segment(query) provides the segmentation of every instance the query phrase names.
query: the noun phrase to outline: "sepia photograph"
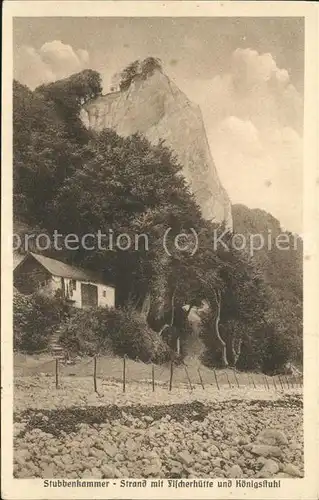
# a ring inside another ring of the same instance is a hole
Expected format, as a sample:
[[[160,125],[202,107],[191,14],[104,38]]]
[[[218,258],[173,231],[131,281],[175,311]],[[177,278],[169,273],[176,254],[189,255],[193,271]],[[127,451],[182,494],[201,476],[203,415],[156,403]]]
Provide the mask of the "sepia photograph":
[[[38,480],[45,498],[89,498],[100,487],[99,498],[213,498],[261,498],[298,498],[283,494],[288,483],[294,496],[306,473],[304,396],[309,381],[306,377],[305,332],[314,335],[311,325],[305,329],[305,266],[315,262],[309,249],[305,207],[305,109],[307,92],[305,15],[264,15],[215,14],[176,15],[159,9],[154,17],[141,7],[131,16],[119,7],[112,15],[90,13],[63,15],[63,6],[73,2],[56,2],[55,14],[44,13],[46,1],[29,3],[43,5],[40,14],[12,15],[12,72],[9,83],[11,164],[11,180],[3,204],[10,195],[12,225],[6,234],[13,262],[7,297],[12,314],[2,335],[12,363],[12,406],[12,435],[7,446],[12,448],[12,484]],[[3,498],[44,498],[25,491],[14,497],[12,488]],[[317,498],[310,480],[308,498]],[[306,196],[311,204],[312,190]]]

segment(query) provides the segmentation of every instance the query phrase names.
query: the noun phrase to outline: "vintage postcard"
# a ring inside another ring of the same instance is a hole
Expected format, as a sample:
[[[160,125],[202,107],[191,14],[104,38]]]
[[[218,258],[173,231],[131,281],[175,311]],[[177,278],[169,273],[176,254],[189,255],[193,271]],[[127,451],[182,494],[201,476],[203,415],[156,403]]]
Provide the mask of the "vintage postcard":
[[[319,494],[318,468],[318,203],[318,7],[315,2],[71,1],[6,1],[3,16],[2,173],[2,497],[9,500],[46,499],[317,499]]]

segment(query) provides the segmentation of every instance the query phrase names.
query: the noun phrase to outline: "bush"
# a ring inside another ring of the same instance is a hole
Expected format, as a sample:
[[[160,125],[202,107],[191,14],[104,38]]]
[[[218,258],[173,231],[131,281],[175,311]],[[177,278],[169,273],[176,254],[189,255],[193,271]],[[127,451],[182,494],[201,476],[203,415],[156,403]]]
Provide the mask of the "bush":
[[[142,61],[136,60],[123,69],[120,74],[115,76],[119,81],[119,88],[123,91],[128,90],[133,80],[138,76],[145,79],[157,69],[162,71],[162,64],[159,58],[152,57],[148,57]]]
[[[60,342],[70,354],[75,354],[92,356],[96,354],[112,354],[112,348],[110,340],[101,334],[101,327],[95,310],[74,310],[73,313],[69,319],[60,329],[61,335],[59,340]]]
[[[287,323],[288,315],[285,315],[283,320],[275,315],[274,308],[269,312],[269,317],[264,321],[255,322],[255,324],[249,324],[242,321],[225,321],[219,325],[221,335],[226,344],[228,361],[231,366],[233,362],[231,348],[231,340],[234,335],[242,339],[241,351],[235,367],[241,370],[245,370],[260,371],[269,374],[279,373],[284,369],[286,364],[290,362],[302,364],[302,327],[298,322],[298,318],[293,318],[294,322]],[[210,367],[221,367],[221,347],[214,334],[214,328],[215,312],[209,310],[202,314],[201,335],[205,348],[202,358],[202,363]]]
[[[262,368],[265,373],[279,373],[285,371],[287,363],[302,365],[303,359],[303,324],[302,319],[303,317],[302,304],[299,300],[293,300],[287,299],[287,296],[280,291],[274,289],[272,300],[272,306],[267,313],[265,317],[263,350],[262,355]]]
[[[139,313],[132,308],[114,309],[104,307],[90,310],[76,312],[64,326],[62,332],[60,341],[71,353],[86,354],[90,355],[97,354],[108,354],[112,353],[119,356],[127,355],[129,358],[138,359],[144,362],[151,362],[159,363],[167,361],[170,357],[170,349],[160,337],[152,330],[147,325],[145,321]]]
[[[285,368],[288,363],[295,362],[299,363],[302,358],[302,337],[295,336],[290,332],[289,336],[285,330],[281,330],[277,325],[277,328],[270,328],[265,349],[263,360],[263,371],[267,373],[280,373],[285,371]]]
[[[63,320],[65,312],[65,306],[64,302],[58,299],[48,297],[37,293],[27,296],[23,295],[15,291],[13,303],[13,320],[14,342],[14,349],[24,351],[31,353],[45,349],[49,343],[50,337],[53,332],[55,327]]]
[[[237,368],[240,370],[249,370],[258,372],[263,371],[264,367],[264,359],[267,339],[265,329],[258,326],[256,328],[250,327],[249,329],[246,325],[245,335],[243,339],[243,345],[242,343],[241,353],[238,359]]]

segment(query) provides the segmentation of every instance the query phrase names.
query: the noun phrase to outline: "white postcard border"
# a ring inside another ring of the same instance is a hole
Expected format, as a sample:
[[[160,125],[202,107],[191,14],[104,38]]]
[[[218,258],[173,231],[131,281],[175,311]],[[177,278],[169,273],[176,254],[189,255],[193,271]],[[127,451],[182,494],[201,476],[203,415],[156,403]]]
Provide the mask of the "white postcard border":
[[[267,499],[318,499],[318,474],[317,470],[319,430],[318,407],[318,317],[316,313],[318,306],[318,223],[319,215],[317,202],[319,183],[318,160],[318,15],[319,11],[315,2],[265,2],[251,1],[247,2],[175,1],[166,2],[150,1],[62,1],[58,2],[34,1],[8,1],[4,3],[3,16],[2,101],[3,105],[2,124],[3,135],[2,148],[2,278],[1,286],[2,298],[1,332],[2,338],[2,498],[13,499],[72,498],[76,499],[97,498],[139,499],[146,498],[169,499],[173,498],[224,499],[228,498]],[[12,288],[12,252],[10,244],[12,229],[12,19],[16,16],[25,17],[69,16],[158,17],[209,17],[291,17],[305,17],[305,102],[304,143],[304,258],[304,419],[305,441],[305,477],[301,479],[281,479],[281,488],[265,489],[243,488],[213,489],[203,488],[156,489],[150,488],[123,488],[119,486],[110,488],[45,488],[43,479],[13,479],[13,447],[12,443],[13,427],[12,413],[13,395]]]

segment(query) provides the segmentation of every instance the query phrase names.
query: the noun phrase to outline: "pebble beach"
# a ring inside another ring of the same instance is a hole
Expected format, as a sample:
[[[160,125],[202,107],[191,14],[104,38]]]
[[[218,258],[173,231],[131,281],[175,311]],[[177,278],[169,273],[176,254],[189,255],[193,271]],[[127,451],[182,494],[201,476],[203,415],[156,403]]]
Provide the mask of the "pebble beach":
[[[19,478],[179,478],[303,478],[303,408],[301,390],[280,391],[245,388],[219,391],[210,387],[203,389],[197,385],[191,392],[186,386],[181,385],[168,392],[167,387],[158,385],[153,392],[148,384],[130,384],[125,393],[118,382],[99,381],[99,393],[93,393],[90,379],[69,377],[58,390],[52,389],[53,381],[40,376],[16,377],[15,386],[14,438],[14,477]]]

